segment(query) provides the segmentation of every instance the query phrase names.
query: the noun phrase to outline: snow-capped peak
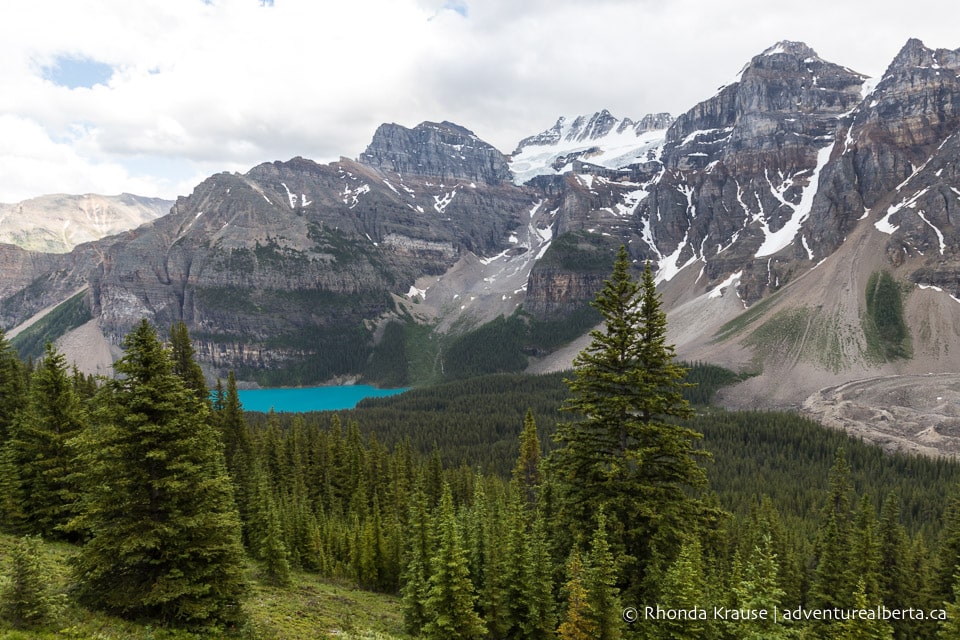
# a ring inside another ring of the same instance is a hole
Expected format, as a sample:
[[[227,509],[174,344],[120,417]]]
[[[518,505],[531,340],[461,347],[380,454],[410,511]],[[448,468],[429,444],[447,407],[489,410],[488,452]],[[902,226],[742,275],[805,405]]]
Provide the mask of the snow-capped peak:
[[[591,115],[561,116],[552,127],[536,135],[525,138],[518,145],[511,157],[511,166],[515,184],[521,184],[538,175],[555,175],[569,170],[568,165],[576,159],[609,168],[618,168],[652,159],[649,154],[662,144],[666,131],[673,119],[668,113],[649,114],[637,122],[629,118],[619,119],[604,109]]]

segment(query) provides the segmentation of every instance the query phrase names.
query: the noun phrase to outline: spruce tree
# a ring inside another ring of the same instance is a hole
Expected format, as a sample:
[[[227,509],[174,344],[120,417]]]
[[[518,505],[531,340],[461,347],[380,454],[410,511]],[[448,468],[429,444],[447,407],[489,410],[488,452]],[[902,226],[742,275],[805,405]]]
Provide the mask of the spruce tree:
[[[513,478],[520,489],[527,505],[534,506],[537,498],[536,493],[541,481],[540,474],[540,466],[541,452],[536,423],[532,410],[528,409],[520,437],[520,452],[513,473]]]
[[[423,636],[429,640],[472,640],[486,635],[486,629],[475,609],[476,596],[470,579],[467,558],[459,526],[456,519],[450,485],[443,483],[436,525],[436,550],[431,567],[428,593],[424,609],[427,620],[422,630]]]
[[[0,447],[6,442],[12,422],[25,401],[25,389],[26,389],[24,368],[15,351],[7,339],[4,331],[0,328]]]
[[[597,525],[591,540],[590,550],[586,557],[584,576],[584,584],[592,617],[597,629],[596,640],[620,640],[622,624],[622,610],[617,585],[617,572],[616,563],[607,536],[606,517],[602,510],[597,517]]]
[[[836,631],[831,637],[837,640],[893,640],[894,636],[892,628],[888,622],[880,618],[868,618],[862,619],[856,616],[852,616],[838,623]],[[869,600],[865,581],[861,579],[857,583],[853,596],[853,608],[857,610],[867,610],[873,608]]]
[[[526,541],[521,591],[524,607],[520,622],[521,637],[527,640],[547,640],[555,637],[556,617],[553,591],[552,562],[549,553],[543,519],[540,514],[536,513],[530,526]]]
[[[674,563],[669,567],[663,579],[661,594],[658,601],[663,607],[675,610],[690,610],[696,607],[703,608],[707,606],[707,588],[703,565],[701,544],[697,538],[692,538],[685,543]],[[713,621],[695,618],[689,619],[663,620],[657,622],[658,637],[674,640],[699,640],[714,637]]]
[[[283,533],[281,528],[279,515],[275,506],[271,500],[268,513],[269,522],[262,546],[262,555],[264,563],[265,574],[268,582],[276,586],[285,587],[291,584],[291,570],[288,550],[283,540]]]
[[[17,629],[37,626],[50,621],[55,611],[55,599],[50,590],[51,577],[50,570],[43,561],[41,555],[42,551],[40,537],[27,536],[18,540],[12,549],[10,570],[0,595],[0,619],[4,619]]]
[[[127,616],[148,617],[170,623],[200,626],[238,620],[240,598],[244,591],[242,550],[239,523],[218,435],[211,424],[207,405],[173,373],[170,357],[153,328],[144,320],[124,340],[125,355],[114,365],[119,376],[102,390],[94,425],[82,432],[80,457],[85,469],[81,514],[72,524],[90,537],[74,559],[79,598],[83,603]]]
[[[818,533],[818,557],[810,597],[815,606],[822,608],[850,608],[853,604],[852,597],[857,582],[851,582],[850,568],[851,536],[850,511],[850,496],[851,488],[848,468],[844,451],[841,447],[836,453],[835,462],[830,473],[830,489],[821,517],[821,522]]]
[[[209,392],[204,375],[200,367],[194,359],[195,353],[187,327],[183,321],[179,321],[170,328],[170,343],[172,367],[173,373],[181,378],[186,388],[193,391],[201,402],[210,403]]]
[[[955,576],[953,588],[953,598],[943,602],[943,607],[946,613],[946,619],[941,622],[937,637],[943,640],[955,640],[960,637],[960,571]]]
[[[706,484],[705,471],[697,462],[704,453],[693,447],[701,435],[673,421],[692,414],[682,395],[685,370],[674,362],[674,348],[665,342],[666,320],[648,263],[639,284],[630,277],[627,250],[621,246],[612,274],[592,304],[603,316],[605,329],[591,331],[592,343],[574,359],[575,377],[567,382],[572,396],[562,408],[579,415],[580,421],[558,424],[555,438],[560,447],[552,454],[550,464],[560,494],[561,516],[576,538],[583,522],[592,522],[602,507],[609,519],[611,540],[634,587],[645,581],[656,538],[662,556],[672,557],[701,509],[697,501],[690,497],[689,490]]]
[[[595,640],[599,635],[599,629],[594,617],[585,583],[585,570],[579,549],[574,547],[567,565],[567,574],[568,580],[564,588],[566,595],[566,606],[561,623],[557,631],[559,637],[563,640]]]
[[[413,635],[418,635],[429,620],[426,605],[429,593],[430,559],[433,553],[433,544],[432,529],[427,506],[427,498],[422,488],[422,479],[417,485],[410,503],[406,534],[407,544],[404,556],[404,570],[401,577],[401,607],[406,630]]]
[[[755,612],[766,611],[767,617],[754,620],[739,620],[732,625],[737,638],[741,640],[779,640],[790,636],[790,629],[773,618],[777,610],[781,606],[785,593],[779,586],[778,571],[771,535],[764,534],[749,556],[742,577],[733,587],[736,598],[735,607],[740,610]]]
[[[11,459],[17,466],[26,525],[29,531],[48,537],[64,537],[63,527],[75,515],[74,507],[79,495],[76,478],[75,454],[72,440],[83,428],[86,420],[85,413],[73,385],[64,356],[47,341],[43,359],[32,376],[26,405],[11,427],[9,444]]]

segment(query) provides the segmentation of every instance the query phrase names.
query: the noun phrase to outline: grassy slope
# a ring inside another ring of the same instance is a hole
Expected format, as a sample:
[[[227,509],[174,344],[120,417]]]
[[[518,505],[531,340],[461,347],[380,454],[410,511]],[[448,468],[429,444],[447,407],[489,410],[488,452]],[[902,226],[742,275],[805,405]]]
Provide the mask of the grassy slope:
[[[252,564],[247,571],[251,588],[245,607],[250,619],[249,628],[233,637],[243,638],[305,640],[334,636],[346,640],[357,639],[384,640],[407,637],[403,631],[398,598],[364,591],[324,581],[310,574],[294,574],[292,587],[283,589],[262,585],[257,580],[257,569]],[[55,622],[41,628],[24,631],[12,630],[0,620],[0,640],[38,640],[68,638],[88,640],[183,640],[208,637],[124,620],[78,607],[65,598]],[[74,547],[68,544],[46,543],[44,547],[47,562],[51,570],[52,589],[65,594],[69,587],[68,557],[74,553]],[[15,538],[0,534],[0,576],[8,573],[9,553]]]

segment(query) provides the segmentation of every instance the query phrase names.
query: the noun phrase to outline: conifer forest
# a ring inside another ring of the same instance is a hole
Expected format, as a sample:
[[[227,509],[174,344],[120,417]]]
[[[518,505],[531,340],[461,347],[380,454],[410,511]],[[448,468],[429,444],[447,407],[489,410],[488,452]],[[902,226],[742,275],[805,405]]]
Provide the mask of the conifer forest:
[[[602,320],[568,373],[548,375],[497,374],[461,379],[363,403],[351,411],[296,414],[244,412],[233,375],[208,388],[183,324],[158,329],[144,321],[126,336],[113,379],[79,374],[49,342],[40,358],[24,361],[0,333],[0,637],[195,638],[424,638],[432,640],[799,639],[889,639],[960,638],[960,468],[954,461],[889,453],[790,413],[724,411],[709,404],[714,392],[738,376],[705,363],[680,363],[666,340],[667,323],[650,269],[635,270],[622,249],[593,305]],[[355,620],[351,629],[298,625],[294,614],[267,616],[259,605],[267,592],[299,597],[308,579],[369,595],[395,617],[378,627],[356,618],[364,613],[317,595],[306,608],[333,605]]]

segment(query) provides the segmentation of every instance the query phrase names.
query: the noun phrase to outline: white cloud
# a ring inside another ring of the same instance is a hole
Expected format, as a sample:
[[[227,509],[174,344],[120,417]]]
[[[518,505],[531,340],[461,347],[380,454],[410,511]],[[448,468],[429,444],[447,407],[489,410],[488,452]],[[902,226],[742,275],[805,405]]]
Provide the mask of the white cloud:
[[[803,10],[774,8],[764,0],[711,3],[699,1],[569,0],[357,0],[347,3],[281,0],[265,7],[257,0],[89,0],[37,0],[6,7],[0,29],[0,115],[11,140],[0,145],[0,201],[17,194],[123,190],[170,197],[188,192],[198,177],[223,170],[242,171],[257,163],[301,155],[323,161],[359,154],[382,121],[412,126],[423,120],[450,120],[467,127],[507,153],[519,139],[551,126],[557,116],[608,108],[616,115],[638,118],[652,111],[682,112],[712,93],[752,57],[779,39],[803,40],[827,59],[878,76],[909,36],[921,37],[929,46],[958,47],[950,20],[930,20],[930,15],[953,15],[947,0],[915,0],[907,14],[900,5],[874,3],[869,9],[823,0],[809,0]],[[116,69],[108,85],[70,90],[43,79],[43,70],[64,55],[105,63]]]

